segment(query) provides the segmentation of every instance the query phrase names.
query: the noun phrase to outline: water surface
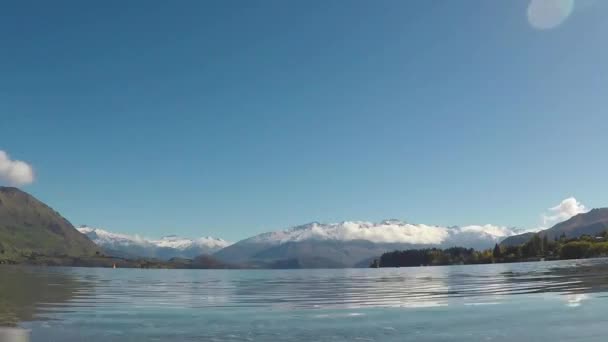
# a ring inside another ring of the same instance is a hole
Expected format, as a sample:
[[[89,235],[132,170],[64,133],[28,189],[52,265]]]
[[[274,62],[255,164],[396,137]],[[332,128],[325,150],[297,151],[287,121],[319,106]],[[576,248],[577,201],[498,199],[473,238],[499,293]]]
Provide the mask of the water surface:
[[[33,341],[193,341],[497,341],[552,339],[562,341],[604,341],[608,331],[608,297],[608,259],[489,265],[380,269],[309,270],[158,270],[70,268],[0,268],[0,324],[30,328]]]

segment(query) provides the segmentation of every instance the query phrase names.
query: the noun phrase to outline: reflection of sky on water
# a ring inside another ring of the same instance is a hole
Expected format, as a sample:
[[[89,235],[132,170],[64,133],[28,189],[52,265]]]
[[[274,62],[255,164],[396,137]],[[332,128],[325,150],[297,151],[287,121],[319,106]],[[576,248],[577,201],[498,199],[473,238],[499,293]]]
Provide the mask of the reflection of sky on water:
[[[538,295],[559,300],[571,308],[583,305],[591,293],[608,291],[608,263],[604,260],[586,260],[533,263],[381,269],[306,270],[132,270],[90,269],[39,269],[35,275],[30,272],[4,274],[3,280],[14,279],[12,289],[0,294],[0,306],[6,321],[11,314],[14,319],[27,320],[42,312],[47,317],[72,310],[95,313],[99,310],[113,314],[129,314],[154,310],[247,309],[294,310],[304,309],[327,310],[356,310],[370,308],[427,308],[453,306],[488,306],[504,303],[517,295]],[[20,305],[19,299],[28,296],[32,303]],[[38,284],[35,287],[13,285],[22,283]],[[25,281],[23,277],[35,277],[36,281]],[[20,293],[20,296],[7,296],[6,293]],[[39,296],[29,296],[28,292],[38,292]],[[26,308],[17,313],[15,307]]]
[[[585,273],[585,266],[576,268],[577,272],[573,273],[569,267],[553,269],[554,263],[528,263],[467,266],[431,267],[369,270],[365,269],[331,270],[205,271],[171,271],[171,282],[155,272],[143,271],[135,275],[125,271],[106,285],[96,286],[95,299],[108,301],[110,305],[120,302],[138,308],[154,307],[173,308],[203,308],[208,307],[231,308],[253,308],[264,307],[276,310],[307,309],[353,309],[373,307],[391,307],[416,308],[446,306],[454,304],[485,305],[500,303],[508,296],[520,294],[555,293],[574,294],[591,290],[604,283]]]
[[[21,326],[32,330],[33,342],[53,340],[67,342],[129,341],[168,340],[180,335],[180,340],[263,341],[306,341],[313,340],[350,341],[360,339],[387,341],[461,341],[482,340],[489,336],[495,341],[538,340],[535,327],[554,325],[549,330],[555,340],[579,337],[583,326],[585,341],[603,341],[606,332],[600,318],[608,303],[602,296],[608,291],[608,260],[586,260],[536,263],[387,269],[311,270],[159,270],[63,269],[43,268],[25,276],[37,280],[37,286],[11,290],[27,297],[32,291],[47,292],[25,303],[31,310],[17,314]],[[0,308],[17,308],[20,301],[0,290]],[[6,269],[0,268],[0,282],[7,277]],[[13,276],[18,284],[28,282]],[[562,321],[572,322],[564,327]]]

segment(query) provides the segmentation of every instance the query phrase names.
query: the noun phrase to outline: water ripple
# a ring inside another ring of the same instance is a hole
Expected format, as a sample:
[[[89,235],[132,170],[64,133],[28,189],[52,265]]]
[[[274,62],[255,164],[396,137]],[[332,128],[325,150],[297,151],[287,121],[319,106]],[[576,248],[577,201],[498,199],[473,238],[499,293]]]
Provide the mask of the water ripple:
[[[601,292],[608,290],[608,260],[593,260],[513,264],[387,269],[306,270],[157,270],[63,268],[0,268],[0,288],[11,286],[7,279],[12,279],[13,288],[6,291],[0,291],[0,308],[9,308],[0,312],[0,323],[10,320],[54,319],[74,312],[100,315],[126,313],[130,310],[229,309],[265,308],[275,310],[314,309],[348,309],[386,307],[418,308],[459,304],[468,305],[496,305],[516,295],[551,293],[564,296],[570,305],[578,305],[582,297],[575,297],[586,293]],[[37,293],[30,303],[23,299],[30,295],[28,291]],[[21,298],[21,302],[12,303],[16,298]]]

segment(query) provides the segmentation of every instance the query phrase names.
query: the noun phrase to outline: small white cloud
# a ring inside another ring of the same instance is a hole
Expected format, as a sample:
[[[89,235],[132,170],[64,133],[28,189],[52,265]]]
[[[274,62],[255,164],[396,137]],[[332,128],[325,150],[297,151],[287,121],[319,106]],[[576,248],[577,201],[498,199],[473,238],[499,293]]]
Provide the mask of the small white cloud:
[[[553,29],[565,22],[574,10],[574,0],[531,0],[527,10],[528,21],[533,28],[541,30]]]
[[[569,219],[574,216],[578,214],[587,212],[589,210],[573,196],[568,198],[564,199],[561,203],[554,207],[548,209],[550,213],[542,215],[544,226],[551,226],[555,224]]]
[[[32,167],[28,163],[18,160],[12,160],[8,154],[4,151],[0,150],[0,182],[4,182],[10,185],[17,185],[15,186],[31,184],[34,180],[34,172]]]

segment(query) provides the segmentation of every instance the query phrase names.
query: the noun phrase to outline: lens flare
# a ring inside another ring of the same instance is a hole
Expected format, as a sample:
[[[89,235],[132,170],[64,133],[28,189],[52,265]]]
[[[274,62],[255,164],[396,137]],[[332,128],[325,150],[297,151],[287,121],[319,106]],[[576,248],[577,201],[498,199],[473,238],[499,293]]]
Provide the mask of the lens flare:
[[[556,28],[561,24],[566,21],[573,11],[574,7],[574,0],[531,0],[527,12],[528,20],[531,26],[537,29],[544,30]]]

